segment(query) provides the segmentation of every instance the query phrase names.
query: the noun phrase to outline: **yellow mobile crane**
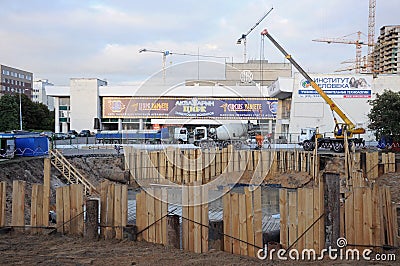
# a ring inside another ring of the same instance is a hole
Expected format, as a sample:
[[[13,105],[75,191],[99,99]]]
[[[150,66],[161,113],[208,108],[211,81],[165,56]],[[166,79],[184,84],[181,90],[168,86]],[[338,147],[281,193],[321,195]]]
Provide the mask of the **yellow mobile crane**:
[[[333,101],[311,78],[302,68],[269,33],[265,28],[261,33],[261,35],[266,36],[278,49],[307,80],[315,91],[317,91],[329,106],[331,110],[339,116],[343,120],[340,124],[334,116],[335,127],[333,132],[334,134],[334,138],[326,138],[319,134],[315,133],[312,138],[303,141],[303,146],[304,150],[313,150],[315,145],[315,136],[317,139],[318,147],[328,147],[332,148],[336,152],[342,152],[344,148],[344,142],[345,134],[347,134],[348,142],[350,147],[353,145],[364,145],[365,141],[361,138],[355,138],[354,135],[357,134],[361,134],[365,133],[365,128],[356,128],[355,124],[349,119],[346,115]]]

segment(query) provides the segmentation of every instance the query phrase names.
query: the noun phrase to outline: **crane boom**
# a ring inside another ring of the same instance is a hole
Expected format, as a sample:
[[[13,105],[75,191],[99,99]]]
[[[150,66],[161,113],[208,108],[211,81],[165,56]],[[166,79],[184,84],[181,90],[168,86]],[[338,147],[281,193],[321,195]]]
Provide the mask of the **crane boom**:
[[[361,134],[365,133],[365,129],[361,128],[355,128],[354,124],[347,116],[333,101],[312,79],[303,69],[292,57],[291,55],[287,53],[283,47],[270,35],[266,29],[264,29],[261,34],[267,37],[277,48],[285,57],[286,59],[290,61],[295,68],[305,77],[312,87],[312,88],[318,92],[318,93],[325,101],[329,106],[331,110],[337,114],[343,121],[347,127],[346,129],[352,134]],[[338,124],[335,118],[335,124]]]
[[[244,48],[244,63],[246,63],[246,50],[247,36],[263,21],[270,13],[273,9],[273,6],[269,11],[264,14],[256,23],[255,25],[250,28],[247,32],[247,33],[242,34],[240,38],[237,40],[237,44],[242,44],[243,42]]]

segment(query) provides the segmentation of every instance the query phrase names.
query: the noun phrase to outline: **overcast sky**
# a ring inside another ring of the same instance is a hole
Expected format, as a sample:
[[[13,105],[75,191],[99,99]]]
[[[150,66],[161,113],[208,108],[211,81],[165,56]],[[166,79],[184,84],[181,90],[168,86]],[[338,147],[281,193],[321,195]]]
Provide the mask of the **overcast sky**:
[[[157,53],[137,53],[141,49],[167,50],[178,53],[190,53],[230,57],[229,61],[243,62],[243,45],[236,45],[237,39],[246,32],[273,6],[273,11],[247,38],[248,59],[261,59],[261,41],[260,32],[266,27],[271,34],[307,71],[329,73],[346,66],[340,62],[355,58],[355,45],[332,44],[313,42],[312,39],[324,37],[340,37],[360,31],[364,33],[363,39],[367,42],[368,24],[368,0],[331,0],[327,1],[309,0],[251,0],[243,1],[221,0],[170,0],[166,1],[154,0],[143,1],[127,0],[112,1],[76,0],[0,0],[0,64],[6,65],[33,72],[35,78],[47,79],[56,85],[69,85],[69,79],[82,77],[106,79],[110,84],[127,84],[143,80],[161,69],[162,55]],[[400,9],[400,0],[377,0],[375,36],[379,36],[379,30],[382,26],[400,24],[398,13]],[[284,58],[266,38],[264,48],[264,57],[271,62],[283,62]],[[167,57],[168,67],[183,61],[197,59],[186,56],[171,55]],[[356,34],[347,38],[355,40]]]

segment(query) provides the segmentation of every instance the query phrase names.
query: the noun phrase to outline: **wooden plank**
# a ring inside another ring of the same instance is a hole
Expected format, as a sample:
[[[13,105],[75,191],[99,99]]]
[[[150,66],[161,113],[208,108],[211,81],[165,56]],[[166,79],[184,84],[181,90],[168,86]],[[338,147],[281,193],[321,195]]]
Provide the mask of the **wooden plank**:
[[[245,195],[246,215],[246,220],[247,240],[248,244],[247,246],[248,252],[248,256],[254,257],[256,256],[256,252],[259,249],[255,249],[254,245],[255,241],[254,222],[253,209],[253,200],[252,193],[247,186],[244,189]]]
[[[175,183],[180,184],[182,184],[183,183],[182,178],[182,154],[180,150],[178,148],[175,153],[174,169],[175,177]]]
[[[261,187],[259,187],[253,191],[253,196],[254,216],[254,221],[255,241],[256,251],[258,251],[257,248],[261,248],[263,247],[262,224],[262,215],[261,194]]]
[[[63,197],[63,187],[57,187],[56,190],[56,211],[57,215],[56,216],[56,220],[57,232],[63,234],[64,232],[64,213],[63,206],[64,208]]]
[[[193,186],[189,186],[189,201],[188,199],[189,205],[188,217],[189,219],[189,242],[189,251],[195,252],[194,251],[194,234],[195,226],[193,220],[194,222],[194,191]]]
[[[355,188],[353,189],[354,193],[354,227],[355,229],[354,234],[355,236],[355,240],[354,244],[358,245],[362,245],[364,243],[363,238],[363,189],[361,188]],[[364,250],[364,248],[360,248],[356,247],[360,250]]]
[[[76,192],[76,196],[77,210],[78,216],[76,217],[77,223],[77,233],[79,236],[83,236],[84,232],[84,219],[83,204],[84,206],[83,200],[84,190],[83,185],[79,184],[74,184]]]
[[[372,218],[373,216],[372,225],[372,233],[373,245],[376,246],[382,246],[383,244],[382,240],[381,239],[381,219],[382,215],[379,197],[379,186],[378,188],[375,184],[373,187],[372,185]]]
[[[289,241],[288,245],[291,246],[297,239],[298,234],[297,233],[298,230],[297,225],[297,192],[293,191],[289,191],[288,193],[289,207],[288,212],[289,210],[289,216],[288,214],[289,220]],[[291,248],[297,248],[297,244],[296,244]]]
[[[128,213],[128,186],[126,185],[122,185],[121,188],[121,223],[122,227],[126,227],[127,223]]]
[[[193,187],[193,221],[194,219],[193,228],[193,248],[195,253],[201,253],[202,249],[202,236],[201,238],[202,229],[200,225],[201,223],[201,216],[202,218],[201,211],[201,187],[197,185]],[[196,182],[200,182],[202,181],[198,181]]]
[[[314,222],[314,220],[318,218],[319,217],[314,217],[314,210],[313,206],[314,200],[313,189],[311,188],[307,188],[304,190],[305,194],[305,207],[306,205],[305,216],[306,220],[305,225],[306,230],[310,227],[311,227]],[[305,243],[304,248],[311,249],[314,247],[314,242],[313,233],[314,227],[313,227],[309,230],[308,230],[304,237],[305,237]]]
[[[218,176],[221,175],[222,171],[222,156],[223,150],[218,150],[216,151],[215,160],[216,164],[215,166],[216,170],[216,174],[214,175]]]
[[[306,190],[303,188],[301,188],[297,190],[298,198],[297,206],[298,228],[298,237],[299,237],[305,232],[306,228],[306,210],[308,206],[306,204]],[[297,245],[298,251],[300,252],[305,248],[305,235],[304,235],[298,240]]]
[[[168,206],[168,191],[164,188],[162,189],[161,190],[161,214],[162,218],[161,223],[162,239],[161,244],[162,244],[166,245],[168,240],[167,237],[167,224]]]
[[[142,191],[136,194],[136,224],[138,232],[142,232],[138,234],[137,239],[139,241],[143,240],[143,233],[145,233],[141,231],[144,229],[144,210],[143,206],[145,206],[144,203],[145,197],[145,193],[142,189]]]
[[[395,156],[396,154],[392,152],[390,152],[389,155],[389,171],[390,173],[394,173],[396,171],[395,169],[396,165],[396,161]]]
[[[107,210],[106,216],[107,218],[105,232],[105,237],[106,239],[110,239],[114,238],[115,234],[115,231],[113,227],[114,223],[114,208],[115,188],[115,184],[109,184],[107,188],[107,200],[106,198]]]
[[[385,192],[387,216],[387,227],[388,243],[389,245],[394,246],[395,244],[395,237],[393,233],[393,226],[394,228],[393,222],[392,203],[391,199],[391,195],[389,187],[385,186],[384,188]]]
[[[44,173],[43,192],[43,200],[42,217],[48,217],[49,213],[50,197],[50,188],[51,168],[51,162],[49,157],[45,157],[47,158],[44,158]],[[49,219],[43,219],[42,221],[42,225],[44,226],[48,226],[49,224]]]
[[[203,160],[202,152],[199,148],[198,150],[196,150],[195,164],[196,164],[196,174],[195,180],[196,182],[200,182],[200,185],[203,181],[203,170],[204,172],[203,163],[202,164]]]
[[[211,162],[210,169],[210,182],[216,175],[216,163],[217,153],[216,149],[211,149],[210,152],[210,164]]]
[[[3,182],[0,182],[0,227],[4,227],[6,224],[6,194],[7,184],[5,181],[1,181]]]
[[[231,205],[232,225],[232,237],[234,238],[232,241],[232,253],[235,254],[239,254],[240,256],[240,243],[237,239],[241,238],[240,237],[239,228],[239,194],[237,193],[232,193],[231,196]]]
[[[280,243],[284,249],[288,248],[288,207],[287,190],[282,188],[280,189],[279,190],[279,199],[280,219]]]
[[[182,246],[183,250],[189,250],[189,205],[189,187],[187,186],[183,186],[182,189]]]
[[[38,212],[37,214],[38,208],[38,194],[39,186],[38,184],[34,184],[32,185],[31,202],[31,218],[30,222],[32,227],[35,227],[39,225],[37,220]],[[38,231],[33,228],[31,232],[35,233]]]
[[[115,238],[121,240],[123,239],[122,217],[122,205],[121,201],[122,197],[122,186],[120,185],[115,185],[114,188],[114,212],[113,225],[115,229]]]
[[[207,151],[203,151],[203,164],[202,168],[204,173],[203,180],[202,179],[203,184],[204,184],[208,183],[211,179],[210,177],[211,167],[210,154],[210,150],[205,150]]]
[[[189,183],[192,183],[196,181],[196,175],[197,177],[196,170],[196,150],[192,149],[190,150],[189,151],[189,171],[190,169],[189,176]]]
[[[373,245],[373,231],[372,233],[373,224],[372,219],[373,221],[372,210],[373,205],[372,196],[372,192],[370,188],[368,187],[364,187],[363,190],[363,245]]]
[[[190,181],[189,174],[190,170],[189,161],[189,152],[188,150],[184,150],[184,153],[182,158],[183,172],[183,184],[188,184]]]
[[[70,186],[64,186],[62,195],[63,208],[64,214],[63,212],[64,224],[64,233],[66,234],[70,233],[71,219],[71,213],[70,194]]]
[[[148,218],[148,225],[146,226],[149,226],[148,231],[148,242],[155,243],[156,239],[156,232],[154,223],[155,221],[155,208],[154,189],[148,189],[148,193],[146,195],[146,206]]]
[[[155,228],[155,243],[161,244],[162,242],[162,227],[161,220],[162,214],[161,193],[161,189],[157,188],[155,188],[154,191],[154,218],[156,222],[154,226]]]
[[[107,192],[109,181],[107,180],[105,180],[101,182],[100,187],[100,234],[103,238],[105,235],[105,229],[107,218],[107,200],[106,202],[107,196]]]
[[[76,235],[78,234],[78,215],[79,215],[78,211],[77,192],[77,188],[76,184],[71,184],[70,187],[70,207],[71,213],[70,211],[71,218],[70,216],[71,221],[70,224],[70,233]]]
[[[25,203],[24,205],[25,197],[25,186],[26,182],[24,181],[18,180],[14,180],[13,182],[12,199],[12,216],[11,225],[14,226],[24,226],[25,222],[24,216],[25,208]]]
[[[314,242],[313,247],[317,252],[321,251],[324,247],[324,217],[320,218],[321,216],[324,212],[324,200],[323,189],[324,188],[320,189],[321,185],[321,182],[318,187],[313,188],[313,195],[314,193],[313,202],[313,214],[314,220],[315,220],[319,219],[314,226],[312,230],[313,234],[313,240]],[[322,186],[323,188],[323,183]]]
[[[239,204],[239,237],[241,241],[240,244],[240,254],[243,255],[247,256],[248,254],[248,249],[247,244],[248,240],[247,231],[247,226],[246,219],[247,221],[246,213],[247,215],[246,206],[246,199],[245,194],[239,194],[238,202]]]
[[[208,187],[206,186],[202,186],[202,196],[201,194],[202,200],[202,205],[200,206],[201,210],[201,225],[202,223],[201,234],[202,243],[201,246],[202,248],[201,252],[203,253],[208,252],[208,242],[209,228],[208,230],[209,222],[209,218],[208,214],[209,210],[208,199]]]
[[[223,221],[224,241],[224,251],[231,253],[232,253],[232,239],[228,236],[232,236],[232,230],[231,223],[232,225],[231,204],[231,197],[230,192],[225,192],[222,199],[223,201]]]

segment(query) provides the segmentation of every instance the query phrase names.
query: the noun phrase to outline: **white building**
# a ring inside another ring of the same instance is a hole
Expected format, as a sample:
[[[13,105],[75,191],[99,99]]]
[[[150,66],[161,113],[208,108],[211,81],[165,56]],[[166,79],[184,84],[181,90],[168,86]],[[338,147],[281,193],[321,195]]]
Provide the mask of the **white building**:
[[[54,111],[54,101],[53,97],[47,95],[46,92],[46,88],[47,86],[51,86],[55,85],[51,83],[46,79],[42,79],[33,82],[33,87],[32,100],[33,102],[42,103],[46,105],[50,111]]]
[[[386,89],[394,91],[400,91],[400,75],[379,75],[376,79],[369,75],[333,74],[310,74],[311,77],[325,92],[356,126],[361,126],[367,130],[366,134],[362,137],[367,140],[374,140],[374,133],[368,130],[369,121],[368,116],[371,107],[368,101],[374,99],[377,93],[381,93]],[[280,78],[269,87],[269,96],[281,99],[283,104],[279,106],[288,106],[290,102],[290,112],[289,121],[284,120],[280,123],[284,129],[282,132],[288,132],[288,138],[294,142],[301,128],[310,127],[318,127],[321,134],[328,136],[333,136],[334,122],[333,115],[340,121],[340,117],[333,113],[328,105],[323,99],[310,85],[302,75],[296,72],[293,78]]]

